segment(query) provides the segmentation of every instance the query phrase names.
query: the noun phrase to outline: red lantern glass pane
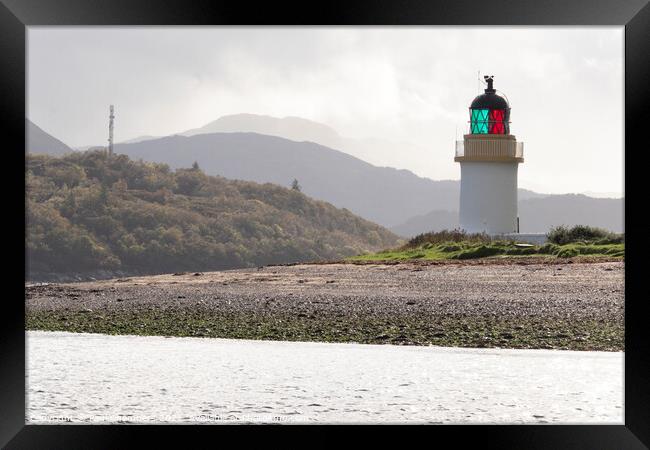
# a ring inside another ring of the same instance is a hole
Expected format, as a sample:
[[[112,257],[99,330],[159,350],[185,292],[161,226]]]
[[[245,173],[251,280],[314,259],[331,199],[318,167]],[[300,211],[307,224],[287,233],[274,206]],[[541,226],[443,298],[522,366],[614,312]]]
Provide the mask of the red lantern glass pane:
[[[505,111],[500,109],[492,109],[494,110],[490,110],[490,120],[497,122],[503,122],[504,120]]]
[[[504,124],[502,123],[493,123],[491,125],[489,133],[492,134],[505,134]]]
[[[505,128],[504,124],[505,110],[499,109],[490,110],[490,114],[489,124],[490,122],[489,133],[492,134],[505,134]]]

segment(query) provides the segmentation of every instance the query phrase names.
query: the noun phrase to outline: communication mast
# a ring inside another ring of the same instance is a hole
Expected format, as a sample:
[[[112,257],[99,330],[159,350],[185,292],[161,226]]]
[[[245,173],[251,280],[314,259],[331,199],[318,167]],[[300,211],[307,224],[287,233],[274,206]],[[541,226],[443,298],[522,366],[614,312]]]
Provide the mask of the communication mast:
[[[114,120],[115,116],[114,115],[114,106],[110,104],[109,125],[108,152],[109,156],[113,154],[113,138]]]

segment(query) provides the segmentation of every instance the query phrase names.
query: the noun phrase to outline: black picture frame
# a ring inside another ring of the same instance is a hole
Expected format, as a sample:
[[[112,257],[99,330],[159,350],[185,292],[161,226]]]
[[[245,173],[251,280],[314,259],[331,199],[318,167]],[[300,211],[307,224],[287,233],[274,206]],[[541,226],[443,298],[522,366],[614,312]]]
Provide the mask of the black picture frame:
[[[268,2],[258,4],[246,2],[123,0],[0,0],[0,58],[2,70],[0,86],[4,144],[4,178],[10,187],[25,186],[24,173],[17,168],[25,165],[24,156],[16,151],[25,141],[26,27],[34,25],[566,25],[574,26],[611,25],[625,26],[625,181],[626,203],[642,205],[639,181],[645,177],[631,175],[648,143],[641,140],[650,124],[648,89],[650,82],[650,7],[647,0],[492,0],[488,1],[354,0],[296,4]],[[630,208],[625,208],[626,248],[625,301],[625,425],[584,425],[448,426],[426,427],[427,443],[451,439],[457,447],[477,439],[482,448],[550,448],[621,449],[646,448],[650,443],[650,389],[648,328],[645,324],[644,304],[647,300],[640,285],[643,278],[641,247],[643,222],[630,214]],[[141,440],[146,443],[162,439],[169,445],[179,441],[187,448],[190,431],[202,438],[216,438],[210,446],[218,445],[232,427],[178,426],[157,426],[25,425],[25,312],[16,295],[5,294],[1,311],[0,346],[0,445],[9,448],[122,448]],[[11,260],[21,253],[19,240],[10,238],[25,232],[24,215],[17,214],[24,202],[14,190],[6,188],[5,205],[9,199],[17,203],[5,215],[5,223],[14,226],[5,232],[5,245],[11,242],[17,247]],[[270,428],[277,429],[310,429],[310,442],[316,437],[319,443],[336,442],[329,432],[310,425]],[[17,272],[15,277],[6,276],[5,283],[24,293],[24,284],[20,277],[21,265],[5,261]],[[381,437],[387,431],[398,431],[393,427],[373,427],[372,434]],[[236,444],[244,444],[253,434],[246,434]],[[256,432],[266,431],[269,427],[256,427]],[[238,426],[238,430],[251,428]]]

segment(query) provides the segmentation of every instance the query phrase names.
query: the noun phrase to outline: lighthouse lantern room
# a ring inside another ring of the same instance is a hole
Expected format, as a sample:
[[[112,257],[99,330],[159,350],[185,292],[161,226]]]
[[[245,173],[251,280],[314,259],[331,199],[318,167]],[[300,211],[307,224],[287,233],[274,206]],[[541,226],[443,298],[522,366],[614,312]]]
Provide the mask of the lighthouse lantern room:
[[[465,134],[463,141],[457,141],[455,161],[461,163],[460,216],[460,227],[470,233],[483,232],[492,235],[519,233],[519,224],[517,212],[517,177],[518,165],[523,162],[523,142],[517,142],[515,136],[510,133],[510,106],[506,98],[498,93],[493,87],[493,76],[484,76],[487,86],[484,92],[473,100],[470,106],[469,134]]]

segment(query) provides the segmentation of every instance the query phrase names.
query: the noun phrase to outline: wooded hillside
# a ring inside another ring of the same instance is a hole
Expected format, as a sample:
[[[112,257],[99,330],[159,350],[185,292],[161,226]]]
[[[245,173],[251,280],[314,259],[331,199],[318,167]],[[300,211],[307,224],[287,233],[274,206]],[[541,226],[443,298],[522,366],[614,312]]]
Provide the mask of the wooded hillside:
[[[100,269],[157,273],[180,271],[202,271],[280,263],[338,258],[394,245],[398,238],[385,228],[360,218],[348,211],[311,198],[298,191],[275,185],[232,180],[207,175],[197,166],[173,171],[165,164],[132,161],[125,155],[107,156],[103,151],[74,153],[61,157],[29,154],[27,178],[27,247],[30,272],[45,273],[87,272]]]

